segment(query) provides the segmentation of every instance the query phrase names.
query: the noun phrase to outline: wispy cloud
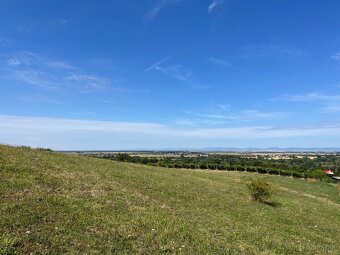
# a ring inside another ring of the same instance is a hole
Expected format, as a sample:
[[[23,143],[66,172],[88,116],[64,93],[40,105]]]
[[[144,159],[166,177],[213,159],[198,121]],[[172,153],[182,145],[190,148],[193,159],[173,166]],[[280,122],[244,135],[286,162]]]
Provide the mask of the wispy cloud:
[[[247,46],[243,48],[243,52],[239,55],[240,58],[244,58],[246,59],[250,58],[271,57],[284,58],[289,59],[293,59],[303,57],[307,54],[305,50],[297,47],[295,46],[284,44],[269,44],[265,45],[253,45]]]
[[[52,59],[50,57],[31,52],[27,51],[20,51],[22,52],[17,52],[7,57],[6,62],[8,66],[19,66],[24,67],[22,66],[31,67],[52,67],[57,69],[74,70],[78,69],[74,66],[70,64],[65,62]]]
[[[60,104],[61,102],[48,96],[40,94],[27,94],[29,95],[18,96],[17,99],[23,102],[30,103],[36,103],[53,104]]]
[[[286,117],[290,115],[290,113],[282,112],[262,112],[255,110],[246,110],[241,112],[240,118],[243,119],[243,118],[246,119],[278,119]]]
[[[153,64],[148,68],[144,71],[148,71],[146,72],[153,70],[163,71],[162,70],[161,64],[162,64],[167,61],[171,59],[171,57],[166,57],[168,58],[165,58]]]
[[[227,104],[220,104],[216,105],[216,107],[224,111],[230,112],[228,111],[231,109],[231,105]]]
[[[7,58],[7,62],[6,60],[8,66],[24,66],[36,64],[42,61],[42,57],[37,54],[31,52],[23,51],[22,52],[18,52],[13,54]]]
[[[219,5],[223,4],[224,0],[213,0],[209,6],[208,7],[208,12],[210,13],[214,11],[216,7],[217,8]]]
[[[146,17],[145,17],[147,21],[152,21],[162,10],[166,8],[180,3],[184,1],[182,0],[157,0],[153,8],[147,13]]]
[[[145,70],[146,72],[153,71],[158,71],[162,73],[175,79],[180,80],[185,82],[189,82],[190,80],[191,73],[190,71],[186,71],[183,66],[177,64],[175,65],[165,65],[166,62],[172,58],[165,58],[155,63]]]
[[[281,119],[289,116],[292,113],[282,112],[263,112],[256,110],[251,109],[239,111],[235,112],[231,111],[231,106],[227,105],[219,105],[215,106],[220,110],[208,113],[201,113],[186,111],[187,114],[192,116],[199,117],[199,119],[195,118],[190,120],[197,123],[220,124],[234,122],[242,122],[246,121],[247,122],[251,121],[264,120],[268,120]]]
[[[11,41],[9,38],[2,36],[0,36],[0,46],[6,46],[10,45]]]
[[[0,36],[0,43],[7,42],[5,43],[9,42],[9,39],[3,36]]]
[[[282,100],[298,102],[318,101],[339,101],[340,99],[340,94],[331,95],[318,93],[316,92],[311,92],[313,93],[309,93],[300,95],[291,95],[285,94],[279,97],[274,99],[275,100]]]
[[[180,120],[176,120],[175,122],[177,125],[184,126],[194,126],[198,123],[196,121],[183,119],[178,119]]]
[[[61,18],[57,20],[57,23],[63,25],[65,25],[69,23],[69,20],[65,18]]]
[[[157,140],[157,144],[170,141],[183,141],[183,139],[190,139],[186,141],[193,141],[211,139],[220,139],[224,140],[237,138],[238,140],[278,138],[311,137],[339,137],[340,133],[340,125],[324,125],[284,127],[266,126],[233,127],[209,128],[202,128],[188,127],[184,129],[156,123],[120,122],[65,119],[48,118],[13,116],[0,115],[0,142],[10,144],[22,144],[34,146],[46,146],[58,149],[93,149],[97,148],[106,149],[120,149],[133,146],[135,148]],[[86,139],[86,144],[79,141]]]
[[[212,64],[218,65],[226,67],[229,67],[230,65],[229,63],[222,59],[221,59],[210,57],[209,60]]]
[[[335,53],[335,54],[330,57],[335,60],[340,61],[340,52],[339,52]]]
[[[85,93],[89,93],[97,91],[109,91],[123,93],[130,93],[128,92],[137,93],[149,93],[149,91],[147,90],[126,88],[118,85],[126,82],[123,80],[114,80],[101,77],[94,75],[79,73],[80,72],[76,73],[73,73],[63,79],[70,82],[74,83],[72,84],[77,84],[80,89],[81,92]]]
[[[17,69],[13,70],[9,69],[5,74],[1,75],[4,78],[17,81],[23,82],[28,84],[33,85],[46,89],[55,89],[59,87],[60,85],[57,78],[47,73],[40,71],[31,70]]]
[[[51,60],[50,58],[31,52],[23,51],[14,53],[6,57],[4,63],[0,68],[0,77],[11,80],[18,81],[46,89],[56,89],[61,87],[64,83],[63,78],[66,74],[66,71],[75,70],[71,65],[63,62]]]
[[[80,92],[85,92],[87,93],[97,91],[109,90],[119,92],[129,92],[133,91],[116,85],[122,84],[123,80],[114,80],[96,75],[86,73],[77,67],[64,61],[57,60],[50,57],[30,52],[24,51],[22,52],[18,52],[7,56],[0,67],[0,77],[6,79],[18,81],[46,89],[68,89],[73,88]]]
[[[286,94],[279,97],[273,99],[274,101],[278,100],[282,100],[300,103],[305,103],[309,102],[310,103],[317,104],[318,110],[319,112],[324,113],[330,113],[328,114],[340,112],[340,94],[324,94],[316,92],[312,92],[310,93],[298,95],[288,95]]]
[[[7,66],[10,67],[34,67],[38,68],[45,67],[49,67],[57,69],[71,70],[75,70],[78,69],[74,66],[68,63],[56,60],[54,60],[46,56],[41,55],[31,52],[25,51],[21,51],[23,52],[19,52],[12,54],[13,55],[7,57],[6,62]]]
[[[70,64],[64,62],[58,61],[51,61],[47,63],[49,66],[61,69],[68,70],[77,70],[78,68]]]
[[[101,90],[110,88],[112,84],[112,82],[108,79],[91,75],[75,73],[69,76],[65,77],[65,80],[71,81],[81,85],[83,88],[84,92],[90,92],[94,90]]]
[[[326,104],[325,106],[321,108],[322,111],[326,113],[333,113],[340,112],[340,104]]]

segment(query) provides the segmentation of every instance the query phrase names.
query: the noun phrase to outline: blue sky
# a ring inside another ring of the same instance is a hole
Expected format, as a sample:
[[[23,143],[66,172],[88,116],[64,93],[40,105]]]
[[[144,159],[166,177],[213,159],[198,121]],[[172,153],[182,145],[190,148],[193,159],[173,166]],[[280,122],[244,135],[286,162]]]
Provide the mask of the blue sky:
[[[30,1],[4,0],[0,2],[0,143],[48,147],[55,149],[144,149],[222,147],[340,147],[340,2],[335,0],[320,1],[254,0],[182,0],[96,1],[92,0],[56,1],[34,0]]]

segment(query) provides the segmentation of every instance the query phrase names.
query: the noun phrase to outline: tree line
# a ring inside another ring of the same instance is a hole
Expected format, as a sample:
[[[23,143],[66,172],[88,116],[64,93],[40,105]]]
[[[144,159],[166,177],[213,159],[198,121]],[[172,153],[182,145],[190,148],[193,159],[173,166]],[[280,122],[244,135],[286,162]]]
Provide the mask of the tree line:
[[[271,159],[265,156],[247,157],[240,155],[220,155],[208,154],[204,156],[196,156],[192,157],[183,155],[178,157],[157,157],[132,156],[127,153],[120,153],[116,154],[105,154],[98,156],[102,158],[124,162],[128,162],[140,164],[170,168],[197,169],[233,171],[255,172],[260,173],[279,175],[296,177],[297,178],[314,178],[321,179],[325,178],[325,174],[321,171],[332,166],[336,174],[339,172],[335,169],[336,165],[340,163],[339,155],[329,155],[317,156],[314,160],[307,157],[300,157],[292,156],[288,159]]]

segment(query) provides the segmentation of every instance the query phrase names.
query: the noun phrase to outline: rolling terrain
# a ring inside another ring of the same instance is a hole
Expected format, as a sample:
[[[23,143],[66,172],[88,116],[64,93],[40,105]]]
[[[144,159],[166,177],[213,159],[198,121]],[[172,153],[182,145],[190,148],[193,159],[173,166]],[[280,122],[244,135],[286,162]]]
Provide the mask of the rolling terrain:
[[[0,254],[339,254],[340,246],[340,199],[336,185],[319,181],[296,179],[287,177],[260,175],[253,173],[176,169],[170,169],[123,163],[88,157],[58,153],[19,147],[0,146]],[[251,201],[247,188],[242,181],[245,177],[254,177],[265,178],[274,186],[275,192],[270,204],[255,203]]]

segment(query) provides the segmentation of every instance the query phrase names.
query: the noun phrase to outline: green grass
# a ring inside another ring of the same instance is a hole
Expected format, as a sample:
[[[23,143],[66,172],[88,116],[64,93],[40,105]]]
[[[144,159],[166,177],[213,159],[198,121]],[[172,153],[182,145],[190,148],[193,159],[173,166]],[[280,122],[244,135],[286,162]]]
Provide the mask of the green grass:
[[[168,169],[151,167],[71,155],[66,155],[23,148],[0,146],[0,254],[340,254],[340,199],[337,189],[334,185],[322,182],[307,182],[303,180],[276,176],[266,176],[267,180],[273,185],[275,192],[272,202],[273,206],[252,202],[246,186],[242,183],[242,178],[260,176],[252,173]]]

